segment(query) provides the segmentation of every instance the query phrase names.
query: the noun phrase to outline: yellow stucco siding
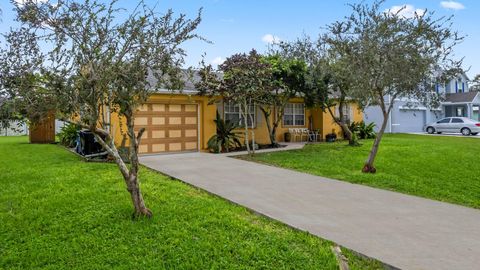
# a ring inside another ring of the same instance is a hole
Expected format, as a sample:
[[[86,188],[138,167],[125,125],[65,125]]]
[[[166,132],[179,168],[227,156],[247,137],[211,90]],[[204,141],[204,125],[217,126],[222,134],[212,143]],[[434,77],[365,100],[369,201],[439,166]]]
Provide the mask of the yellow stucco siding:
[[[322,123],[322,129],[321,127],[322,133],[322,138],[323,136],[324,140],[326,135],[333,132],[336,133],[339,138],[343,138],[343,134],[340,126],[336,124],[329,112],[325,112],[324,114],[323,112]],[[353,119],[352,120],[356,122],[359,122],[363,120],[363,114],[361,110],[360,111],[358,106],[359,105],[354,102],[350,102],[349,104],[351,112],[352,112]],[[338,109],[337,106],[331,109],[335,111],[339,110]]]
[[[209,104],[209,98],[205,97],[193,95],[181,94],[153,94],[147,102],[151,103],[178,104],[198,104],[199,136],[200,150],[206,150],[208,141],[216,132],[215,120],[217,108],[223,117],[223,103],[215,104]],[[311,108],[305,108],[305,125],[301,126],[284,126],[282,119],[277,131],[277,141],[284,142],[284,134],[289,131],[289,128],[309,128],[319,130],[323,138],[333,130],[341,137],[341,128],[335,124],[329,113],[324,113],[321,109]],[[250,130],[255,132],[255,138],[257,143],[262,144],[266,144],[270,143],[267,126],[262,112],[257,107],[256,118],[256,124],[255,128]],[[125,132],[126,127],[124,119],[119,118],[117,114],[112,112],[110,121],[111,123],[110,131],[114,138],[117,145],[121,145]],[[364,118],[355,103],[351,103],[354,121],[360,121]],[[294,98],[289,102],[294,103],[303,103],[303,98]],[[270,120],[273,126],[273,113]],[[238,132],[243,132],[243,129],[239,129]],[[128,145],[128,140],[125,144]]]

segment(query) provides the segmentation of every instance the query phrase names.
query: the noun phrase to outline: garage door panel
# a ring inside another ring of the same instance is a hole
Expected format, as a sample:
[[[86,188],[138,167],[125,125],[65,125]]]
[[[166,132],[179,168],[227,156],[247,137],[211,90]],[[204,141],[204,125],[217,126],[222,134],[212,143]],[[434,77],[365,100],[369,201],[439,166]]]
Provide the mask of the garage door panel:
[[[426,111],[420,110],[400,110],[399,113],[393,116],[392,123],[393,132],[398,133],[421,132],[423,131],[423,128],[426,123]]]
[[[142,105],[135,115],[135,131],[138,132],[142,127],[146,129],[139,148],[139,152],[143,154],[150,153],[172,152],[185,151],[191,151],[198,150],[198,104],[174,104],[150,103]]]
[[[148,126],[148,125],[137,126],[136,125],[134,130],[138,132],[141,128],[144,128],[149,131],[158,130],[164,130],[164,131],[173,129],[190,130],[194,129],[196,130],[198,129],[198,125],[188,125],[182,124],[180,125],[152,125]]]

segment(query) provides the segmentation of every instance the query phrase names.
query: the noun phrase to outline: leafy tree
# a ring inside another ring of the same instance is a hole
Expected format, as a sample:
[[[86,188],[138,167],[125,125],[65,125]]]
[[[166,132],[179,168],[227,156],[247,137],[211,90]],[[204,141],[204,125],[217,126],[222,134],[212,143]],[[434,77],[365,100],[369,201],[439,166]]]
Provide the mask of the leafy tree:
[[[272,87],[272,75],[270,65],[263,60],[261,55],[252,49],[248,54],[243,53],[235,54],[227,58],[225,62],[219,66],[219,73],[213,69],[211,65],[207,65],[202,61],[199,73],[201,80],[196,85],[200,95],[208,95],[213,98],[220,96],[226,101],[239,105],[243,123],[245,144],[250,155],[255,153],[255,149],[250,147],[249,122],[254,125],[254,119],[252,116],[256,111],[251,112],[251,107]],[[255,134],[252,128],[251,133],[252,138],[251,141],[253,147],[255,144]]]
[[[265,61],[269,64],[272,70],[272,83],[271,87],[267,87],[263,93],[257,99],[266,122],[270,140],[272,146],[279,146],[276,138],[277,130],[283,118],[286,106],[291,98],[295,97],[297,93],[299,93],[305,88],[305,77],[307,70],[307,66],[304,60],[292,58],[285,58],[278,54],[275,54],[265,57]],[[272,124],[270,118],[270,116],[274,115]]]
[[[59,100],[57,110],[73,122],[93,132],[97,140],[113,158],[122,174],[134,206],[134,217],[145,216],[149,217],[153,214],[145,205],[140,188],[138,176],[139,169],[138,150],[144,129],[136,131],[134,125],[135,110],[159,87],[177,89],[181,87],[181,67],[184,62],[185,51],[180,46],[186,41],[198,37],[194,32],[201,20],[199,15],[193,20],[187,19],[184,14],[175,19],[172,9],[161,15],[141,1],[133,12],[124,17],[124,10],[117,8],[114,0],[107,4],[102,1],[92,0],[79,1],[71,0],[59,1],[56,5],[29,0],[17,7],[18,18],[31,33],[43,33],[35,38],[37,44],[48,44],[52,49],[48,51],[48,58],[45,68],[52,75],[49,89],[54,89]],[[109,129],[107,112],[118,115],[124,122],[129,143],[129,164],[122,160]]]
[[[329,36],[323,36],[314,41],[309,36],[304,36],[292,42],[283,42],[279,43],[276,52],[287,57],[291,57],[303,60],[306,64],[306,71],[302,73],[304,82],[300,89],[304,96],[306,104],[310,107],[317,107],[330,114],[335,123],[340,126],[344,134],[350,145],[359,145],[355,135],[349,128],[347,116],[344,109],[351,102],[351,98],[349,94],[351,79],[346,68],[348,64],[335,47],[342,45],[338,37],[331,35]],[[335,107],[339,108],[337,116]]]
[[[480,90],[480,74],[477,74],[471,82],[471,85],[469,87],[469,91],[475,91],[479,92]]]
[[[0,112],[0,127],[9,128],[12,119],[21,122],[28,122],[33,125],[37,124],[42,119],[51,111],[55,108],[55,94],[47,88],[49,83],[47,74],[42,70],[42,64],[45,60],[45,54],[41,52],[40,48],[35,39],[35,34],[25,28],[22,28],[5,34],[5,44],[0,50]]]
[[[329,28],[334,35],[341,36],[345,44],[340,51],[348,64],[347,69],[352,81],[350,94],[364,106],[371,105],[379,105],[383,115],[383,123],[377,135],[368,158],[362,171],[371,173],[375,172],[374,162],[383,136],[390,112],[396,99],[400,97],[414,98],[430,106],[438,106],[438,100],[432,88],[432,80],[447,80],[449,75],[454,74],[460,69],[461,61],[452,60],[452,48],[463,39],[454,31],[450,29],[450,18],[435,19],[432,12],[427,12],[410,17],[403,17],[400,10],[394,13],[385,11],[380,8],[383,1],[376,1],[370,5],[364,3],[351,5],[354,12],[344,20],[334,23]],[[443,70],[441,79],[436,77],[439,70]]]

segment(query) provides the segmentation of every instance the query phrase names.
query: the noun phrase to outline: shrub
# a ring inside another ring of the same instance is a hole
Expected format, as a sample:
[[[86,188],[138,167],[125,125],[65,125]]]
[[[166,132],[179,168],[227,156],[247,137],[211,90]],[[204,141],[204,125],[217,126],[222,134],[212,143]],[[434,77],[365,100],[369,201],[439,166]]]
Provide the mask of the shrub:
[[[352,122],[349,127],[351,131],[357,135],[359,139],[374,139],[376,136],[375,130],[374,132],[375,123],[372,122],[367,125],[364,121],[360,121],[362,122]]]
[[[61,131],[56,135],[59,137],[60,141],[61,144],[66,146],[69,147],[75,147],[77,138],[78,137],[78,133],[81,127],[75,124],[69,123],[61,128]]]
[[[216,124],[216,134],[212,136],[209,140],[207,144],[208,149],[212,152],[216,153],[223,152],[228,152],[232,146],[240,147],[241,145],[239,138],[239,132],[235,132],[234,130],[240,127],[231,121],[222,119],[217,110],[216,118],[214,121]]]

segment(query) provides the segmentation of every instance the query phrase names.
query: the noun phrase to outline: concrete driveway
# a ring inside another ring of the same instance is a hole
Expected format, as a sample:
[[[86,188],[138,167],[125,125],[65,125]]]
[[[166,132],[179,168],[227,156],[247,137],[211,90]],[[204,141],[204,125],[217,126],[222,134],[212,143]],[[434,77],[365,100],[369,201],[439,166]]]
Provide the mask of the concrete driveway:
[[[141,164],[183,181],[294,227],[311,233],[401,269],[480,269],[480,211],[464,207],[339,181],[288,170],[222,156],[203,153],[151,156],[141,157]]]

